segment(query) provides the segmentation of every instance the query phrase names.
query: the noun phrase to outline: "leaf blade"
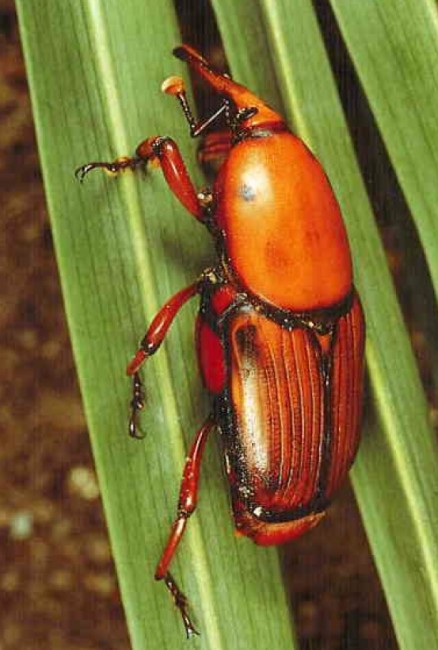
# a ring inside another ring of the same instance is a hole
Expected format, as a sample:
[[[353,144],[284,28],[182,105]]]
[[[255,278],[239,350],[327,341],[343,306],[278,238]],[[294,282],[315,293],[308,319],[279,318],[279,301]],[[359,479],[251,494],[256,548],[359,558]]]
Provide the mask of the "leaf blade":
[[[438,55],[438,14],[436,3],[427,0],[396,2],[389,0],[380,3],[332,0],[332,6],[379,128],[414,220],[427,258],[436,296],[438,293],[438,257],[435,243],[438,237],[438,228],[435,214],[438,195],[436,180],[438,169],[438,130],[435,117],[438,106],[438,88],[435,62]]]
[[[47,193],[71,333],[111,537],[133,648],[173,648],[183,641],[183,628],[165,590],[154,585],[152,577],[174,510],[187,441],[209,407],[201,400],[190,336],[195,306],[186,307],[163,351],[151,360],[145,378],[149,402],[143,425],[151,434],[144,444],[127,440],[128,385],[122,378],[127,357],[157,306],[199,273],[209,258],[208,239],[177,205],[159,174],[148,174],[143,178],[129,174],[110,179],[96,173],[81,188],[72,178],[75,166],[97,156],[112,159],[144,137],[144,119],[148,136],[168,128],[183,145],[183,153],[189,148],[185,125],[173,103],[157,94],[161,79],[183,68],[169,56],[179,37],[171,2],[147,6],[142,1],[116,2],[38,3],[32,0],[18,4]],[[294,647],[287,605],[280,579],[276,552],[255,549],[250,542],[234,540],[218,455],[208,452],[204,470],[199,511],[192,520],[175,563],[175,572],[188,592],[203,634],[193,645],[200,648]],[[146,53],[138,44],[153,43]],[[149,87],[157,91],[148,96]]]

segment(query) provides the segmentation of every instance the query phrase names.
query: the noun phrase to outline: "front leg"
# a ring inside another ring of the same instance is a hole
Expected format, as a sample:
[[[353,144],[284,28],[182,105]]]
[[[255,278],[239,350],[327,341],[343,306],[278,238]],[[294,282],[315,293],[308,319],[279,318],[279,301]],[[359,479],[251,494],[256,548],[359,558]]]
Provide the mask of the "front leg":
[[[132,170],[143,164],[150,162],[159,164],[170,189],[187,210],[197,219],[202,221],[204,214],[204,201],[197,194],[186,168],[177,144],[169,136],[155,136],[147,139],[138,145],[135,157],[121,157],[111,162],[91,162],[81,166],[74,173],[81,183],[87,174],[94,169],[99,168],[115,173],[128,169]]]

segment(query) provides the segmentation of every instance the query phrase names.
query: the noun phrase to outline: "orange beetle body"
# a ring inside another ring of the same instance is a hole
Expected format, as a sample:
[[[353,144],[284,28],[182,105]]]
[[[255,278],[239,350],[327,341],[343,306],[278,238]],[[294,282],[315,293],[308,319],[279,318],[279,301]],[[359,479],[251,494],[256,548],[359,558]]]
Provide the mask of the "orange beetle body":
[[[352,265],[347,235],[338,204],[323,168],[303,142],[289,131],[282,118],[245,88],[212,71],[196,53],[186,48],[178,52],[216,89],[231,99],[237,111],[248,111],[249,115],[233,133],[232,143],[214,184],[208,224],[216,240],[221,263],[201,283],[201,310],[197,327],[198,354],[204,383],[215,397],[216,417],[221,432],[237,530],[262,545],[279,544],[297,537],[320,521],[334,491],[344,479],[358,448],[363,375],[364,321],[360,302],[352,284]]]
[[[203,273],[199,281],[176,293],[156,315],[126,372],[134,378],[130,434],[138,437],[137,415],[145,402],[138,369],[160,346],[177,312],[189,298],[200,294],[201,302],[196,331],[197,349],[203,381],[213,397],[213,411],[197,433],[186,460],[175,522],[155,573],[156,580],[164,580],[182,616],[188,636],[196,631],[188,615],[187,601],[168,569],[196,503],[202,454],[209,431],[216,425],[221,435],[237,531],[264,545],[284,543],[319,523],[334,492],[345,477],[358,449],[361,406],[365,325],[360,302],[352,283],[352,267],[348,241],[338,204],[323,168],[302,141],[290,132],[282,117],[247,89],[217,71],[191,47],[181,45],[173,54],[189,63],[223,99],[219,110],[203,123],[196,123],[188,106],[181,78],[171,77],[162,88],[178,98],[193,136],[200,134],[217,116],[224,113],[231,136],[209,136],[201,155],[205,161],[224,153],[225,157],[211,192],[195,193],[176,144],[168,137],[150,137],[139,145],[135,158],[121,158],[112,163],[90,163],[77,170],[81,179],[94,167],[103,167],[114,172],[152,160],[159,164],[171,190],[184,206],[209,229],[214,238],[219,258],[217,264]]]

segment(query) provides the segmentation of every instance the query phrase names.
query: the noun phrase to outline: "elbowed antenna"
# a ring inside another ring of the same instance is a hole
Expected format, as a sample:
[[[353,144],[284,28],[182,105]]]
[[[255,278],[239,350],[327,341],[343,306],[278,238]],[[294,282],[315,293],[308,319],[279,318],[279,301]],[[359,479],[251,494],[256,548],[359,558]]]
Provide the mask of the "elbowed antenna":
[[[258,110],[241,123],[244,126],[251,126],[251,127],[284,123],[282,116],[273,110],[258,97],[242,85],[237,83],[228,77],[213,68],[209,62],[205,59],[193,48],[184,44],[173,50],[173,55],[187,63],[201,75],[218,93],[226,96],[235,104],[237,111],[249,108],[254,108]]]

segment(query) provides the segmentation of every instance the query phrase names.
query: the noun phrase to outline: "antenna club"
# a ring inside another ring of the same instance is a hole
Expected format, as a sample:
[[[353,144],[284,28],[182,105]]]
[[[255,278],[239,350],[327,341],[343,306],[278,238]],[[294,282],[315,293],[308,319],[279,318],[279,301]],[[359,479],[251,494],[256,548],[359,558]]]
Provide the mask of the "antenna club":
[[[182,78],[178,76],[171,76],[164,80],[161,86],[161,90],[163,93],[175,96],[185,93],[185,86],[184,82]]]

